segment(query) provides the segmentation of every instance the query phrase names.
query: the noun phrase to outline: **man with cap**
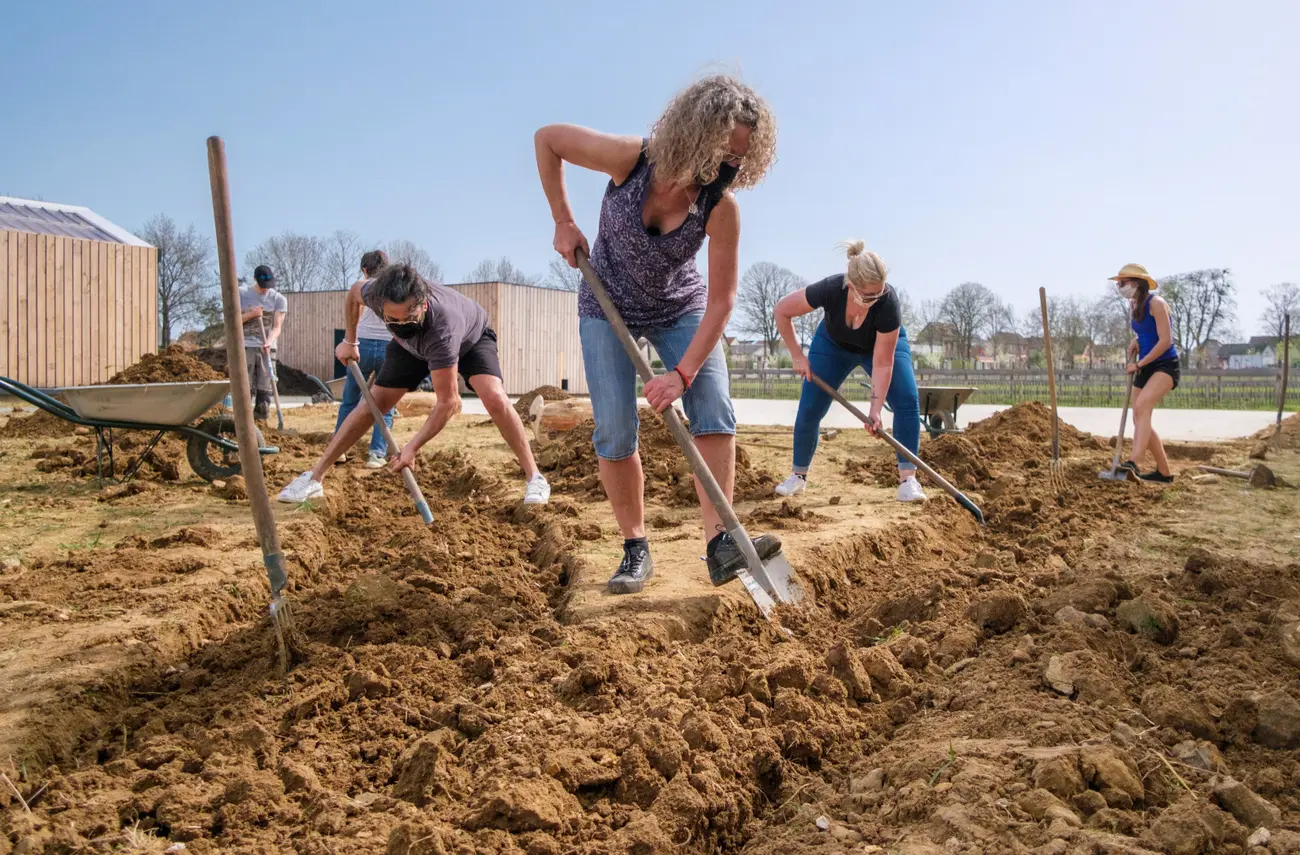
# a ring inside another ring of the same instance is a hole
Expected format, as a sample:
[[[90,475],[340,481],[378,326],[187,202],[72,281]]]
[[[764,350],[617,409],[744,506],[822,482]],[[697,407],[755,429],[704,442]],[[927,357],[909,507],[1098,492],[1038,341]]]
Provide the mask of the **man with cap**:
[[[245,352],[250,388],[254,393],[254,419],[265,421],[268,417],[275,379],[276,343],[280,335],[287,312],[287,299],[273,287],[277,279],[268,264],[255,267],[253,285],[240,288],[239,293]],[[263,341],[263,327],[267,334]]]

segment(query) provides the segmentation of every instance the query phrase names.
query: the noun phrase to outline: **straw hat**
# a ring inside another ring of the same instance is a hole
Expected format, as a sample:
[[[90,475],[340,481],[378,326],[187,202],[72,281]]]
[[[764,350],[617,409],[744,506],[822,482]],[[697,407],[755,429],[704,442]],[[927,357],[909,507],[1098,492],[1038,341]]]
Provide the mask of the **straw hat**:
[[[1148,273],[1144,266],[1137,264],[1126,264],[1121,269],[1117,275],[1110,278],[1112,282],[1124,279],[1140,279],[1144,280],[1148,283],[1150,292],[1158,289],[1159,285],[1158,281]]]

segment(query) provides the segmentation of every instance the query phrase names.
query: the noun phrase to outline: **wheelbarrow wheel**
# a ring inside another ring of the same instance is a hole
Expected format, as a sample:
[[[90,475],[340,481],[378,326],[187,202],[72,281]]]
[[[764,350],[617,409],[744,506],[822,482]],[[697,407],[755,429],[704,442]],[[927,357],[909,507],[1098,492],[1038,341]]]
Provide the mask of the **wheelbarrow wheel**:
[[[241,469],[238,453],[229,451],[201,437],[190,436],[187,443],[187,459],[194,472],[207,481],[224,480],[240,473]],[[199,424],[197,430],[210,435],[236,441],[235,423],[231,415],[209,417]],[[264,446],[264,440],[260,430],[255,427],[256,442],[259,447]]]

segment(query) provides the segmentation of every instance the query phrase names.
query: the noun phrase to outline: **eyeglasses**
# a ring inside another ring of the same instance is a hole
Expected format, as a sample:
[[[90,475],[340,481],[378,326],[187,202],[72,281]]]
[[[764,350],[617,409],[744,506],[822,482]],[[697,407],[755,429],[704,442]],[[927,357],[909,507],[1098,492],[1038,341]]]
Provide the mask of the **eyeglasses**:
[[[871,304],[879,300],[888,292],[889,286],[882,286],[880,291],[870,294],[864,292],[855,286],[850,284],[849,286],[852,291],[855,298],[859,304],[866,305]]]

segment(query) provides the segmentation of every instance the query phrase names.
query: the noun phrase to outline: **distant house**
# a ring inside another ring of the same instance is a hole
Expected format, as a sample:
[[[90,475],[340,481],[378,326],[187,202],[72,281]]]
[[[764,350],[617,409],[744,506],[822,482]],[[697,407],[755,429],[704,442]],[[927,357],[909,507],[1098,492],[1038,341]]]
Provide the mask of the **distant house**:
[[[1220,344],[1217,354],[1221,367],[1232,370],[1271,368],[1277,365],[1277,346],[1280,342],[1280,337],[1256,336],[1244,343]]]
[[[1002,369],[1023,369],[1027,367],[1030,350],[1030,344],[1033,339],[1014,332],[1000,332],[989,337],[987,348],[995,367]]]
[[[765,355],[765,347],[762,341],[750,341],[732,340],[729,347],[731,363],[733,367],[750,369],[763,368],[766,361],[766,367],[775,368],[779,359],[790,356],[784,344],[780,341]]]

